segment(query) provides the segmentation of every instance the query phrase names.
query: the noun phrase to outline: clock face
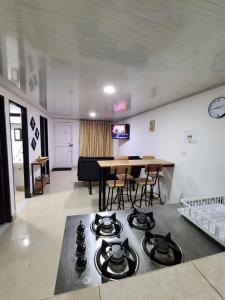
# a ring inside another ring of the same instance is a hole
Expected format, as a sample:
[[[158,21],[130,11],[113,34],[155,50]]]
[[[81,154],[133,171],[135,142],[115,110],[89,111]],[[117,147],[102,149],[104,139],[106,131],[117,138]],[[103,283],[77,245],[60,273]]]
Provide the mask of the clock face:
[[[224,116],[225,114],[225,97],[219,97],[215,99],[210,103],[210,104],[208,108],[208,112],[211,117],[216,118],[220,118]]]

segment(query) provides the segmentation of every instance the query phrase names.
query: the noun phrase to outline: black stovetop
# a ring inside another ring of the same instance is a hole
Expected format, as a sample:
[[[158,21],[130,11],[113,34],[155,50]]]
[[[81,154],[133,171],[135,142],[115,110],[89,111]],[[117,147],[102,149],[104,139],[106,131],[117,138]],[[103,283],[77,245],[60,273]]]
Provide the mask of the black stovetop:
[[[122,230],[119,230],[118,226],[115,227],[116,237],[112,236],[96,237],[95,230],[102,233],[98,226],[93,226],[96,214],[90,214],[71,216],[67,216],[63,241],[54,295],[90,286],[94,286],[111,280],[101,275],[98,260],[101,254],[100,247],[104,244],[103,248],[107,248],[108,245],[113,245],[112,253],[118,257],[118,243],[125,245],[125,249],[128,245],[132,249],[131,256],[136,257],[136,265],[131,267],[133,270],[132,274],[148,272],[165,267],[151,260],[144,251],[143,242],[146,233],[145,230],[139,230],[134,227],[129,226],[128,217],[134,210],[122,210],[116,212],[116,218],[122,226]],[[170,231],[172,240],[176,242],[182,250],[183,254],[183,262],[203,257],[224,251],[224,247],[219,244],[183,217],[177,212],[178,204],[169,204],[171,205],[155,206],[138,210],[146,213],[152,211],[155,221],[155,226],[150,233],[166,236]],[[86,244],[85,258],[81,260],[81,265],[86,263],[85,269],[77,267],[77,228],[81,221],[85,227],[84,232],[84,237],[81,233],[80,238]],[[113,212],[99,213],[99,216],[112,216]],[[108,220],[106,220],[106,229]]]

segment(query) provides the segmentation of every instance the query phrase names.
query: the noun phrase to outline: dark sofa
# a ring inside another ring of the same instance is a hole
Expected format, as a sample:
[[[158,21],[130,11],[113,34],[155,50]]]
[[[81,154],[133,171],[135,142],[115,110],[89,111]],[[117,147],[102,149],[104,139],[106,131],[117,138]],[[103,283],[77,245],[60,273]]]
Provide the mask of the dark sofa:
[[[92,182],[95,182],[99,181],[100,175],[100,171],[99,166],[97,162],[99,160],[114,160],[114,157],[84,157],[80,156],[78,160],[78,168],[77,173],[78,179],[79,181],[88,182],[89,184],[89,190],[90,196],[92,193]],[[108,175],[108,177],[106,173],[106,178],[109,179],[111,179],[110,175],[110,171]]]
[[[90,196],[92,193],[92,182],[96,182],[99,181],[100,175],[100,170],[99,166],[97,162],[99,160],[114,160],[114,157],[84,157],[80,156],[78,160],[78,166],[77,173],[78,179],[79,181],[88,182],[89,184],[89,190]],[[141,168],[137,167],[132,167],[131,171],[131,175],[135,178],[137,178],[140,176]],[[106,169],[105,172],[105,180],[114,179],[114,176],[110,173],[110,169]],[[129,156],[129,159],[142,159],[138,156]]]

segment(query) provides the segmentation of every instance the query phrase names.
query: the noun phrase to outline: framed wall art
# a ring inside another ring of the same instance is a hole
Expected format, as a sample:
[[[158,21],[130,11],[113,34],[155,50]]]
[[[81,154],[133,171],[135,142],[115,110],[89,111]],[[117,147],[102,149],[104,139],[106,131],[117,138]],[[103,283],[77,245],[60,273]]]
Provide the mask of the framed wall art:
[[[32,117],[30,121],[30,125],[32,129],[33,131],[36,125],[34,118]]]
[[[36,147],[36,142],[34,138],[33,137],[31,144],[33,150],[35,151]]]
[[[14,137],[15,141],[22,141],[22,132],[21,128],[14,128]]]
[[[35,136],[38,141],[39,138],[39,134],[40,136],[39,131],[37,127],[35,131]]]

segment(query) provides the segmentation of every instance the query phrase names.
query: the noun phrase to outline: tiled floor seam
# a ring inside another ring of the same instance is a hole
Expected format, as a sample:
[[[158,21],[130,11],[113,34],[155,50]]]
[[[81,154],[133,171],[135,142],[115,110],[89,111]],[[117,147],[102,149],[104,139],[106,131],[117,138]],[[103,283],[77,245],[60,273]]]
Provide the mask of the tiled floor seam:
[[[100,286],[98,286],[99,294],[99,300],[103,299],[102,298],[101,295],[101,291]]]
[[[191,262],[192,264],[195,268],[203,277],[209,284],[213,289],[221,298],[221,299],[225,300],[225,297],[224,299],[223,295],[221,295],[219,291],[215,288],[207,278],[194,263],[195,262]]]

